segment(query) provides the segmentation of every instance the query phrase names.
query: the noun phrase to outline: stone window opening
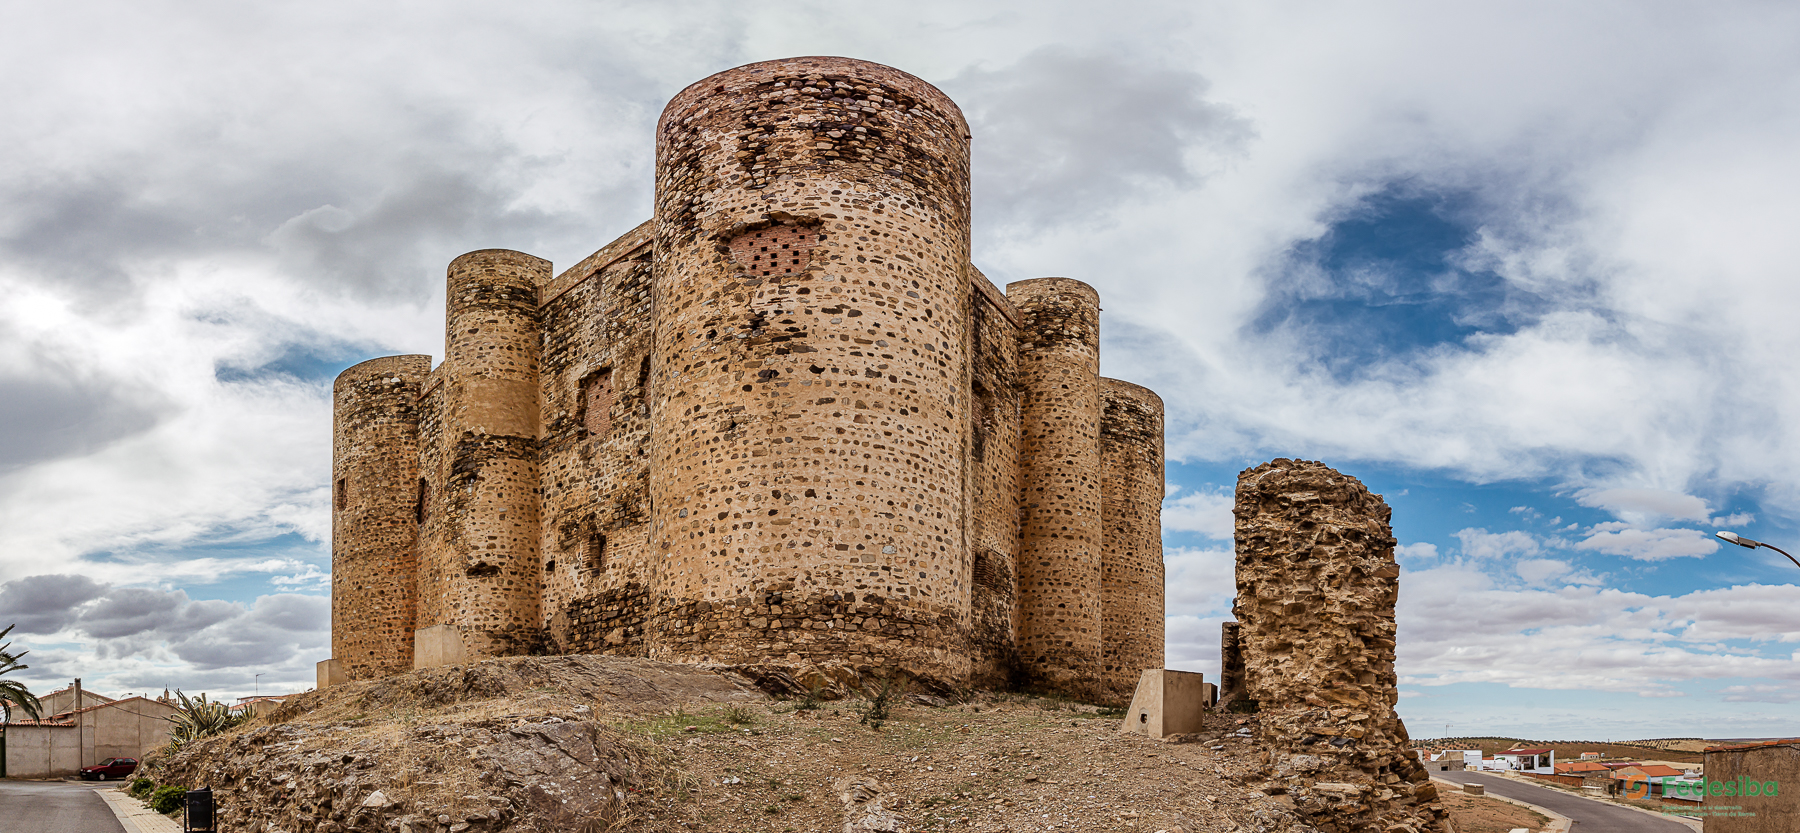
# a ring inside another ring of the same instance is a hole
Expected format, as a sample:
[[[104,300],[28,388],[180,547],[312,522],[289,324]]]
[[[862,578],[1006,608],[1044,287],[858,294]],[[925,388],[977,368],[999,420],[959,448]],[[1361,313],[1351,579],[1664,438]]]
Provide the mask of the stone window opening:
[[[973,384],[974,404],[971,414],[971,455],[974,460],[982,462],[985,458],[985,446],[995,426],[994,413],[995,408],[994,395],[978,381]]]
[[[425,523],[428,516],[427,508],[429,497],[429,483],[424,477],[418,480],[416,495],[415,516],[416,521],[420,526]]]
[[[587,544],[586,558],[591,571],[597,574],[603,572],[607,569],[606,550],[607,540],[603,533],[595,532],[590,534]]]
[[[338,511],[344,511],[347,507],[348,499],[347,478],[340,478],[335,482],[334,489],[334,508]]]
[[[580,391],[583,425],[590,436],[605,436],[612,428],[611,411],[614,395],[611,367],[605,367],[588,375],[580,381]]]

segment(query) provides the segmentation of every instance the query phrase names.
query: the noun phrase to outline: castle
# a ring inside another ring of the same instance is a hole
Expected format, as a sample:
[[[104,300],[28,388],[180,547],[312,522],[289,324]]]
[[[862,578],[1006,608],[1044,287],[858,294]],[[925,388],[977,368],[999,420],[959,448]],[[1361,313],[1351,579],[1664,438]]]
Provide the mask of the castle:
[[[1163,665],[1163,407],[1151,390],[1098,375],[1098,294],[1082,281],[1046,277],[995,288],[970,261],[969,129],[957,106],[932,85],[886,66],[842,58],[810,57],[750,64],[698,81],[669,102],[657,126],[655,217],[558,275],[545,260],[509,250],[472,251],[449,265],[444,361],[416,355],[376,358],[348,369],[334,383],[332,654],[320,684],[496,656],[530,653],[602,653],[780,669],[834,663],[876,674],[895,670],[950,686],[1026,687],[1114,701],[1128,699],[1142,670]]]

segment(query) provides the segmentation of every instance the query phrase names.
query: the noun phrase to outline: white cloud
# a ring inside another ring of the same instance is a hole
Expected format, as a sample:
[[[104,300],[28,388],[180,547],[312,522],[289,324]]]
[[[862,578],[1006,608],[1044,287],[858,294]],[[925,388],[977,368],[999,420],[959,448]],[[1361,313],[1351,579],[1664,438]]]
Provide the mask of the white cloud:
[[[1751,513],[1736,513],[1712,518],[1706,522],[1716,528],[1748,525],[1755,521],[1755,515]]]
[[[1644,518],[1660,516],[1673,519],[1706,522],[1711,511],[1707,501],[1686,494],[1659,489],[1631,488],[1587,489],[1577,493],[1577,501],[1585,506],[1604,508],[1620,516],[1640,521]]]
[[[1463,554],[1468,557],[1482,559],[1493,559],[1514,556],[1528,556],[1536,554],[1542,549],[1537,539],[1528,533],[1514,530],[1497,533],[1491,533],[1482,528],[1465,528],[1455,533],[1460,542]]]
[[[1698,530],[1661,528],[1645,530],[1610,523],[1596,525],[1589,537],[1575,544],[1575,549],[1596,551],[1644,561],[1655,561],[1681,557],[1701,557],[1717,551],[1720,545],[1711,536]]]
[[[1196,614],[1228,613],[1236,593],[1235,556],[1231,550],[1215,548],[1205,549],[1167,548],[1164,555],[1166,598],[1166,610],[1170,616]]]
[[[1652,596],[1595,586],[1566,585],[1549,590],[1506,586],[1468,563],[1408,572],[1398,611],[1400,628],[1399,669],[1405,684],[1436,685],[1464,682],[1489,682],[1524,688],[1608,691],[1651,695],[1675,693],[1678,682],[1695,679],[1763,678],[1800,685],[1800,666],[1787,656],[1771,657],[1757,646],[1800,641],[1800,611],[1791,605],[1795,586],[1744,585],[1672,596]]]
[[[1418,542],[1409,544],[1398,545],[1395,550],[1397,558],[1410,558],[1433,559],[1438,556],[1438,547],[1434,544],[1426,542]]]
[[[1230,540],[1234,538],[1233,493],[1221,490],[1207,492],[1197,491],[1164,501],[1162,512],[1162,527],[1168,531],[1200,533],[1210,538],[1221,540]]]
[[[1786,704],[1800,700],[1800,690],[1792,687],[1758,684],[1760,685],[1736,685],[1723,688],[1720,692],[1726,702],[1762,702]]]
[[[1522,559],[1513,565],[1515,573],[1530,586],[1560,585],[1601,585],[1601,579],[1584,570],[1579,571],[1567,561],[1552,559]]]

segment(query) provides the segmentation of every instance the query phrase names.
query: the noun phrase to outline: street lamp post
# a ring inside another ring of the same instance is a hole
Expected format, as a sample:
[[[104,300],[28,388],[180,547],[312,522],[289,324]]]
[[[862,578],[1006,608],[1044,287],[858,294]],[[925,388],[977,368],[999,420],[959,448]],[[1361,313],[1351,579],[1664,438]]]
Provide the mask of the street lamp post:
[[[1787,557],[1799,567],[1800,563],[1794,556],[1779,548],[1769,544],[1753,540],[1728,531],[1721,531],[1714,534],[1720,539],[1736,545],[1751,549],[1755,549],[1759,547],[1765,547],[1776,551]]]

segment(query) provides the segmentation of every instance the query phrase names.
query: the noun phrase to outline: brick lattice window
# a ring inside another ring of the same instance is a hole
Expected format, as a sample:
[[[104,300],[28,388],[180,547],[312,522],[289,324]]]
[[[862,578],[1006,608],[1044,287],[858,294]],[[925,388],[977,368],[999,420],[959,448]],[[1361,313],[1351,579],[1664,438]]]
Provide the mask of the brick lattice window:
[[[585,377],[581,383],[581,393],[585,427],[590,435],[603,436],[611,431],[611,410],[614,400],[613,373],[611,368],[603,368]]]
[[[741,234],[729,241],[732,256],[739,266],[748,270],[754,277],[788,275],[803,272],[810,259],[810,250],[816,246],[821,235],[815,229],[788,225],[776,225],[760,230]]]

